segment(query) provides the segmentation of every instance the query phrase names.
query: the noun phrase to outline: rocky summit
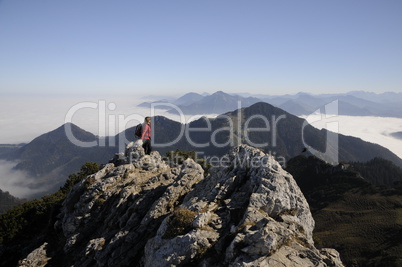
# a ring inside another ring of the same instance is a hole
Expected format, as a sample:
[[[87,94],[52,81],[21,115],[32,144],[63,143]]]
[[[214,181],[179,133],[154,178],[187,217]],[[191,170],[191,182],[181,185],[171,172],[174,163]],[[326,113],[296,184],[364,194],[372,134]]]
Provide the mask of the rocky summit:
[[[220,166],[211,168],[208,176],[204,177],[203,168],[191,159],[187,159],[180,165],[168,165],[156,151],[146,156],[141,148],[135,149],[130,163],[120,165],[111,163],[106,165],[98,172],[89,176],[74,187],[65,200],[55,226],[59,233],[63,249],[52,257],[61,257],[66,266],[251,266],[343,266],[337,251],[333,249],[316,249],[312,237],[314,222],[307,202],[292,176],[288,173],[269,155],[248,146],[242,145],[232,149],[222,160]],[[48,244],[44,243],[25,258],[19,265],[34,266],[46,265],[51,260],[46,252]]]

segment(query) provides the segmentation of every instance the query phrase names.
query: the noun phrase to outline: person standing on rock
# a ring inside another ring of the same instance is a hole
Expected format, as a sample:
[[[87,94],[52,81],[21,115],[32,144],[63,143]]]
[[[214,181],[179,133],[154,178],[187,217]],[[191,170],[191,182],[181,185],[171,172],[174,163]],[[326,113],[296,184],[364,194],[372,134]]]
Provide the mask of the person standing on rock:
[[[141,139],[143,142],[143,146],[145,154],[149,155],[150,154],[152,150],[151,143],[151,117],[146,117],[142,126],[142,132]]]

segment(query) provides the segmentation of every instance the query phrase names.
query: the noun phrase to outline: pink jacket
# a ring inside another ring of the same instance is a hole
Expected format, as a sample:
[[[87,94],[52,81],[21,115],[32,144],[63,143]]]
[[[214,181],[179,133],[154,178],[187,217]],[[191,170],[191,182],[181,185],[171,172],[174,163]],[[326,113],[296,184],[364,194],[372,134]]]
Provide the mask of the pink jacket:
[[[142,140],[147,139],[151,139],[151,128],[149,124],[145,123],[142,128],[142,133],[141,138]]]

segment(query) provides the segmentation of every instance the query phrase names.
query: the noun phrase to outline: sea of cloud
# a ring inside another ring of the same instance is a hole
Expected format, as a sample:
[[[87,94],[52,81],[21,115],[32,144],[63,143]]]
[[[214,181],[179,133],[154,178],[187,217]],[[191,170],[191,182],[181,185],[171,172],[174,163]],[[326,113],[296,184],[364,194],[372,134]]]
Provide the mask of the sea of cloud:
[[[67,122],[71,122],[88,131],[96,135],[103,136],[110,136],[118,133],[143,121],[146,116],[164,116],[174,120],[186,123],[204,116],[213,117],[217,115],[181,116],[178,112],[168,113],[167,111],[175,107],[161,105],[158,109],[154,109],[138,107],[138,104],[146,100],[139,97],[135,98],[124,96],[105,96],[103,97],[41,97],[22,98],[12,97],[4,98],[0,107],[0,126],[2,130],[0,133],[0,144],[11,144],[26,143],[31,141],[36,137],[42,134],[53,130]]]
[[[16,164],[15,162],[0,160],[0,190],[9,192],[12,195],[19,198],[23,198],[30,199],[31,197],[41,193],[43,190],[42,188],[38,188],[35,184],[35,180],[31,178],[28,174],[23,171],[12,169]]]
[[[363,116],[355,116],[333,115],[327,116],[327,117],[316,114],[315,115],[305,116],[304,117],[310,124],[319,129],[324,128],[332,130],[344,135],[357,137],[369,142],[378,144],[386,148],[387,148],[399,157],[402,158],[402,140],[392,135],[393,133],[402,131],[402,119],[400,118],[383,117]]]

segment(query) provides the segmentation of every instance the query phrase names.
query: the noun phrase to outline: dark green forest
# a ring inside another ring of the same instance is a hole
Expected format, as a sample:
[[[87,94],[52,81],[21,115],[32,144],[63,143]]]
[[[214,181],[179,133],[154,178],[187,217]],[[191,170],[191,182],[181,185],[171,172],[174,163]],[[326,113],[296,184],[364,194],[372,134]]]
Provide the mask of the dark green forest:
[[[23,200],[17,198],[11,195],[10,194],[9,192],[5,192],[0,189],[0,214],[4,213],[5,212],[11,208],[23,202]]]
[[[383,185],[391,187],[402,187],[402,169],[396,166],[391,162],[381,158],[377,157],[365,163],[359,162],[354,162],[350,163],[350,168],[358,172],[367,180],[371,182],[376,185]]]
[[[402,266],[401,258],[402,244],[402,189],[373,185],[370,180],[376,181],[384,185],[385,177],[397,177],[400,169],[394,165],[388,165],[388,169],[382,167],[379,159],[360,164],[359,167],[371,175],[369,179],[350,166],[346,164],[335,166],[330,165],[314,157],[297,156],[288,162],[287,171],[291,173],[300,187],[308,202],[316,224],[314,232],[314,239],[317,247],[329,247],[337,249],[340,253],[341,259],[346,266]]]

